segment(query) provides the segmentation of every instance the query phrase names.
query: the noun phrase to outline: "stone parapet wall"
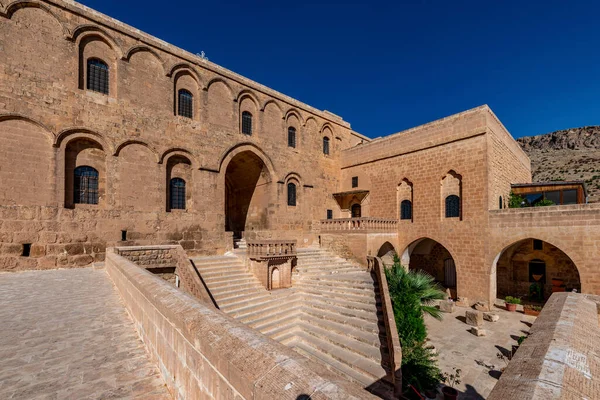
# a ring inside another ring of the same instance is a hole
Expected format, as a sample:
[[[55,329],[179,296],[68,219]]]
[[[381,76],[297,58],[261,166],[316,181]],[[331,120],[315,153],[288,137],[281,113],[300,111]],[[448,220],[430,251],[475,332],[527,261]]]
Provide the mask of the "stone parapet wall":
[[[393,372],[388,378],[394,386],[396,395],[401,395],[402,391],[402,372],[401,368],[402,362],[402,350],[394,314],[393,307],[389,291],[387,279],[385,273],[385,266],[383,260],[379,257],[368,256],[368,260],[369,268],[375,276],[379,287],[379,295],[381,300],[384,324],[385,324],[388,352],[389,350],[390,366],[389,370]]]
[[[169,213],[82,209],[67,209],[59,207],[39,206],[0,206],[0,271],[12,271],[38,269],[50,269],[86,266],[93,262],[104,261],[106,247],[119,246],[152,245],[162,244],[179,245],[191,255],[222,254],[233,246],[223,232],[209,232],[198,224],[193,215],[184,213],[175,215]],[[24,244],[31,244],[31,251],[29,257],[22,257]],[[127,231],[127,241],[121,241],[123,230]]]
[[[598,357],[600,350],[600,330],[598,316],[598,307],[600,303],[600,297],[568,293],[554,293],[546,304],[541,313],[531,328],[530,334],[520,347],[490,394],[488,400],[525,399],[596,399],[600,390],[600,361]]]
[[[197,399],[202,398],[237,399],[270,399],[295,400],[303,398],[324,399],[376,399],[376,397],[354,384],[341,378],[315,363],[220,312],[205,305],[115,253],[107,253],[106,268],[134,321],[137,329],[148,349],[153,360],[157,362],[171,392],[175,398]]]

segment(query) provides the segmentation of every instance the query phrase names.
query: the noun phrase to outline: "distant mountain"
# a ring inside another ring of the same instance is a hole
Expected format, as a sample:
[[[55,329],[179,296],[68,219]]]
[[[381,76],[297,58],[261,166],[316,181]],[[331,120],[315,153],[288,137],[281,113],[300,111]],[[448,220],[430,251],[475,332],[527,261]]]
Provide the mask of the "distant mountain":
[[[600,126],[590,126],[558,131],[542,135],[519,138],[518,142],[531,159],[532,167],[533,181],[561,181],[580,180],[585,181],[588,190],[589,202],[600,202]]]

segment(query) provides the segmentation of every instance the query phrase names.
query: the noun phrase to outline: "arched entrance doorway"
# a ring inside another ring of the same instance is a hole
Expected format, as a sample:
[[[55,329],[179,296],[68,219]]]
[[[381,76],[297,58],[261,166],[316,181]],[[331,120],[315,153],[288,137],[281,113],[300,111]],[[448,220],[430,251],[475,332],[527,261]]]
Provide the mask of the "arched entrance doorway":
[[[401,260],[404,266],[412,270],[425,272],[434,277],[437,282],[450,290],[451,296],[457,298],[457,276],[456,267],[454,259],[448,250],[441,243],[429,238],[424,238],[416,241],[409,245],[402,256]]]
[[[378,252],[377,256],[381,258],[385,266],[391,266],[393,265],[395,256],[397,256],[397,253],[393,245],[389,242],[385,242],[380,248]]]
[[[496,269],[496,279],[497,297],[502,298],[509,296],[518,297],[525,301],[538,302],[543,302],[548,299],[553,292],[571,291],[576,290],[580,293],[581,287],[579,273],[574,263],[569,256],[557,247],[545,241],[529,238],[517,242],[509,246],[497,256]]]
[[[241,238],[244,231],[257,230],[263,230],[268,228],[268,208],[270,197],[270,185],[271,181],[269,171],[262,159],[253,152],[248,150],[235,155],[228,164],[225,175],[225,230],[234,232],[234,236]]]

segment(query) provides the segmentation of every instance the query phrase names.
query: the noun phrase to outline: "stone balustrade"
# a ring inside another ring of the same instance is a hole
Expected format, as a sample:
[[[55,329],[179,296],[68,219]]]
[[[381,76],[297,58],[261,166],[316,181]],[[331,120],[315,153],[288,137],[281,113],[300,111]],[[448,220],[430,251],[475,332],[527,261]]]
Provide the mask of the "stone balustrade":
[[[392,232],[398,230],[398,220],[386,218],[368,217],[360,217],[358,218],[351,218],[329,219],[321,220],[320,229],[324,232],[364,231],[377,232]]]
[[[247,243],[247,254],[249,258],[267,258],[290,257],[296,257],[297,240],[249,240]]]

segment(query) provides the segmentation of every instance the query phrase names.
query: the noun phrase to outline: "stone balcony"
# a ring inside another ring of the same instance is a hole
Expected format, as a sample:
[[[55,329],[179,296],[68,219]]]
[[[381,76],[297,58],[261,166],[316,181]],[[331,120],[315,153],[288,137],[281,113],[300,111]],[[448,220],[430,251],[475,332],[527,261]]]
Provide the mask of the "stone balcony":
[[[396,232],[398,228],[398,220],[394,219],[373,217],[361,217],[357,218],[324,219],[320,221],[320,228],[321,232],[329,232],[342,233],[346,232],[353,233],[364,233],[387,232]]]

